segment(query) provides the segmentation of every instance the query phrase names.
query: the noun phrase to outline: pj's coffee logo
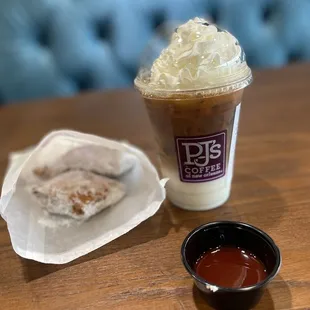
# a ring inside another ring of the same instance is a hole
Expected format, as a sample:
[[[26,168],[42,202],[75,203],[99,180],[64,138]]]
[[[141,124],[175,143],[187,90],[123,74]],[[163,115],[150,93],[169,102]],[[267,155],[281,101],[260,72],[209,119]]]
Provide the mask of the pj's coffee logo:
[[[180,177],[182,182],[204,182],[213,180],[225,176],[226,150],[226,130],[212,135],[201,137],[175,137],[178,160]]]

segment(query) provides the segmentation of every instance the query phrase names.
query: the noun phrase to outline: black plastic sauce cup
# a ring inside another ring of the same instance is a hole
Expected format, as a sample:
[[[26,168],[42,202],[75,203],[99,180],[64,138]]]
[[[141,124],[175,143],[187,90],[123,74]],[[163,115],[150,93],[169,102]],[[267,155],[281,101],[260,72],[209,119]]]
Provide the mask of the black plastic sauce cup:
[[[184,240],[181,251],[182,259],[184,265],[186,269],[193,278],[198,289],[204,294],[204,298],[209,305],[215,309],[220,310],[247,310],[252,308],[258,303],[262,296],[265,288],[272,279],[276,276],[280,269],[281,263],[281,255],[279,249],[271,238],[264,232],[257,228],[245,223],[224,221],[205,224],[193,230]],[[263,281],[252,286],[239,288],[226,288],[220,287],[206,281],[195,273],[195,265],[198,259],[206,252],[220,246],[233,246],[245,249],[255,254],[264,264],[267,270],[268,277]]]

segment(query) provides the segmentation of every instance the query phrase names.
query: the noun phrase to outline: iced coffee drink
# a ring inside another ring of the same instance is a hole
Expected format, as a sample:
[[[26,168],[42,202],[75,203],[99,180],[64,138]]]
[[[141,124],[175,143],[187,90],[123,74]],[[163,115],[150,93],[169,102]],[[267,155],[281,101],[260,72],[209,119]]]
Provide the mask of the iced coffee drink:
[[[224,204],[229,198],[232,180],[235,149],[243,90],[252,80],[251,71],[246,63],[243,51],[238,42],[230,33],[224,31],[202,19],[196,18],[179,27],[172,36],[171,43],[154,62],[150,69],[142,68],[134,83],[143,96],[152,123],[159,149],[162,176],[169,178],[167,185],[167,196],[172,203],[182,208],[192,210],[208,210]]]

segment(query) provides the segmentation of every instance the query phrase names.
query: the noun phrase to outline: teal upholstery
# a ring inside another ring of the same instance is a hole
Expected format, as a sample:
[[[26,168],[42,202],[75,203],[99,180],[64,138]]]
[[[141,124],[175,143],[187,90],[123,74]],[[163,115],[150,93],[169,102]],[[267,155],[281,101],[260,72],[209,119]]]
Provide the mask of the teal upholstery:
[[[249,64],[253,67],[276,67],[286,65],[290,61],[310,60],[310,0],[132,0],[0,0],[0,101],[7,102],[57,96],[70,96],[85,90],[130,87],[136,74],[141,53],[159,25],[169,20],[184,21],[195,16],[203,16],[211,19],[228,29],[238,37],[246,52]]]

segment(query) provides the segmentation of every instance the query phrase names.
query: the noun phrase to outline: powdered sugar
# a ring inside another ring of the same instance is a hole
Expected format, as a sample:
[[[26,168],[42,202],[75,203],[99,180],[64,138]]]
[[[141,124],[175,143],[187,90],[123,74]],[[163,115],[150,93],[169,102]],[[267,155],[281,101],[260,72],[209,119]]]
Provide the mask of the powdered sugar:
[[[49,134],[34,148],[10,155],[10,164],[3,185],[0,203],[1,216],[6,220],[13,248],[17,254],[23,257],[46,263],[52,263],[59,264],[66,263],[90,252],[102,246],[126,233],[154,214],[159,208],[165,197],[164,181],[161,184],[156,170],[144,153],[131,145],[91,135],[70,131],[57,131]],[[121,176],[119,181],[126,185],[126,196],[112,208],[107,208],[86,222],[81,223],[66,217],[48,216],[46,212],[38,203],[34,202],[24,185],[30,184],[34,186],[41,182],[33,176],[33,168],[41,165],[53,163],[56,157],[60,157],[74,147],[78,147],[84,145],[100,145],[127,153],[135,157],[135,164],[133,169]]]

